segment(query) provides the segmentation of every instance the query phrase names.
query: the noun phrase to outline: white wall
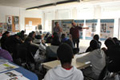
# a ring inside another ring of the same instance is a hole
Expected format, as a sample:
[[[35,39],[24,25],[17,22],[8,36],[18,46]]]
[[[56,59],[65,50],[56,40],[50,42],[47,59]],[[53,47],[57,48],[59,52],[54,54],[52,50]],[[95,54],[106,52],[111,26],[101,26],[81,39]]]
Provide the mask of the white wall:
[[[42,20],[42,26],[43,24],[43,14],[41,10],[35,10],[27,11],[23,8],[15,7],[1,6],[0,7],[0,22],[6,22],[6,16],[8,15],[15,16],[19,16],[20,20],[20,30],[24,30],[25,28],[25,17],[36,18],[41,18]],[[44,26],[43,25],[43,27],[44,27]]]
[[[25,17],[40,18],[42,19],[43,30],[51,32],[52,28],[52,20],[57,19],[85,19],[83,20],[90,19],[98,19],[100,22],[100,19],[115,19],[115,23],[114,34],[115,37],[118,37],[118,32],[119,28],[118,26],[120,15],[120,0],[108,0],[104,1],[106,0],[100,0],[102,1],[85,2],[76,3],[72,4],[69,4],[54,6],[47,8],[43,8],[43,9],[27,11],[23,8],[16,7],[0,6],[0,22],[6,22],[6,18],[5,17],[6,15],[19,16],[20,18],[20,30],[23,30],[25,25],[24,24],[25,20],[24,22]],[[100,26],[98,26],[97,28],[97,32],[99,35],[100,31]],[[85,34],[85,31],[84,32]]]
[[[51,17],[53,17],[53,19],[85,19],[83,20],[90,19],[98,19],[98,23],[99,25],[97,27],[97,34],[100,34],[100,19],[115,19],[114,30],[114,37],[118,37],[118,21],[119,23],[118,19],[120,18],[120,0],[105,0],[107,1],[103,0],[97,0],[99,1],[86,2],[82,2],[69,5],[63,5],[53,6],[49,8],[46,8],[42,9],[46,15],[50,10],[52,13]],[[46,22],[46,17],[47,19],[47,21],[51,22],[52,20],[48,18],[47,17],[50,17],[45,15],[46,16],[45,21],[44,19],[44,24],[48,24]],[[49,29],[49,27],[52,27],[52,23],[50,26],[46,25],[45,26],[45,30]],[[85,31],[84,32],[85,34]]]

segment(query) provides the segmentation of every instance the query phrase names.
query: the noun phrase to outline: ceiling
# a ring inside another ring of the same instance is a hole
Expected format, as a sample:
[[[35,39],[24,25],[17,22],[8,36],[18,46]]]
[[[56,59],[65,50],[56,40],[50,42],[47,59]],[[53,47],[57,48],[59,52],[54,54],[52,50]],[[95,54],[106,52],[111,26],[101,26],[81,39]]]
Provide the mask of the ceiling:
[[[47,4],[54,3],[62,1],[69,1],[67,0],[0,0],[0,5],[7,6],[20,7],[26,8],[38,6]]]

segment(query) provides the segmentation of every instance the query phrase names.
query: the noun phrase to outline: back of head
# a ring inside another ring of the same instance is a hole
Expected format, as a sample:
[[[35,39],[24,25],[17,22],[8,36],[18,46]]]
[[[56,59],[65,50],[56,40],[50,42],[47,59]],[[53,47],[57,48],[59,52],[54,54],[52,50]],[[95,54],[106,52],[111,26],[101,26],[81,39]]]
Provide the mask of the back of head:
[[[7,34],[10,34],[8,33],[10,32],[6,31],[1,35],[3,36],[7,36]]]
[[[21,34],[24,34],[26,32],[23,30],[22,29]]]
[[[29,37],[25,39],[25,43],[29,43],[33,40]]]
[[[94,35],[93,39],[98,41],[99,39],[99,35],[95,34],[97,35]]]
[[[33,35],[36,33],[33,31],[29,33],[28,37],[34,38],[33,37]]]
[[[90,43],[90,48],[91,46],[92,50],[98,49],[99,47],[98,42],[96,40],[92,40]]]
[[[57,33],[53,33],[53,37],[54,36],[52,40],[52,45],[59,45],[60,44],[59,37]]]
[[[58,22],[55,22],[55,26],[56,26]]]
[[[63,34],[61,35],[61,39],[63,39],[67,36],[64,34]]]
[[[108,38],[105,42],[106,47],[108,47],[108,48],[115,45],[115,43],[112,38]]]
[[[62,65],[63,64],[67,63],[71,64],[73,56],[73,51],[71,47],[67,44],[64,43],[60,45],[57,51],[57,55]]]

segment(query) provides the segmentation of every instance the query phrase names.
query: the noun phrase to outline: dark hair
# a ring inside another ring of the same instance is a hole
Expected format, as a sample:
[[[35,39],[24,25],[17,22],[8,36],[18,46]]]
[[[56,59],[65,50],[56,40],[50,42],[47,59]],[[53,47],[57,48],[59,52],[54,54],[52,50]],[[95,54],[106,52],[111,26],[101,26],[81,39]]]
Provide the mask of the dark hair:
[[[98,42],[96,40],[92,40],[90,43],[90,48],[91,46],[92,50],[98,49],[99,47]]]
[[[105,42],[106,47],[108,47],[108,48],[115,45],[115,43],[112,38],[108,38]]]
[[[68,44],[64,43],[60,45],[57,51],[57,55],[61,63],[62,64],[67,63],[71,64],[73,56],[73,50],[72,49]]]
[[[7,31],[5,31],[2,35],[3,36],[5,36],[10,33]]]
[[[33,34],[36,32],[33,31],[29,33],[28,37],[33,38]]]
[[[29,37],[25,39],[25,43],[30,43],[31,40],[32,42],[32,38]]]
[[[62,39],[66,37],[65,34],[62,34],[61,36],[61,40]]]
[[[60,45],[59,37],[57,33],[53,33],[53,37],[54,36],[52,40],[52,43],[50,44],[58,46]]]
[[[98,41],[99,39],[99,35],[95,34],[97,35],[94,35],[93,39]]]
[[[55,22],[55,24],[56,26],[58,22]]]
[[[36,35],[35,38],[37,39],[41,39],[41,35]]]
[[[115,37],[113,37],[114,42],[117,43],[115,42],[120,41]]]

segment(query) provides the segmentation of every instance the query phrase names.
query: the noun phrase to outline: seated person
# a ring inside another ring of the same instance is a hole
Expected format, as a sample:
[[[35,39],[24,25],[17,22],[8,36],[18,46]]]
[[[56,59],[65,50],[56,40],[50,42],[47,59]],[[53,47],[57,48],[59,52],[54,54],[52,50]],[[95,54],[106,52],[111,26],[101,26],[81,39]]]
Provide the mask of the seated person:
[[[7,31],[3,33],[2,36],[1,41],[1,45],[2,49],[6,49],[7,51],[5,42],[10,35],[11,34]]]
[[[120,41],[115,37],[113,37],[113,41],[114,41],[116,45],[120,46]]]
[[[84,69],[83,71],[84,75],[85,75],[92,78],[96,80],[98,79],[99,75],[104,67],[105,67],[106,63],[105,59],[105,55],[104,51],[98,48],[93,48],[95,49],[91,49],[93,50],[86,55],[82,57],[78,58],[77,59],[78,62],[85,62],[90,61],[92,66]],[[96,40],[92,40],[91,43],[92,46],[97,46],[98,44]]]
[[[59,37],[57,33],[53,33],[53,38],[51,44],[52,45],[59,46],[61,44],[59,38]]]
[[[95,40],[91,40],[90,42],[90,46],[87,48],[86,52],[88,52],[92,51],[96,49],[99,49],[99,45],[97,41]],[[96,43],[97,42],[97,45]]]
[[[100,49],[102,44],[99,40],[99,35],[95,34],[97,35],[94,35],[93,40],[96,40],[98,42],[99,46]]]
[[[107,48],[106,52],[105,50],[107,57],[108,55],[109,61],[108,66],[108,70],[112,72],[116,72],[120,71],[120,56],[119,58],[120,54],[120,46],[116,45],[113,39],[112,38],[108,38],[105,42],[105,44]]]
[[[35,39],[36,33],[33,31],[29,33],[28,38],[29,36],[32,40],[33,41]]]
[[[33,41],[33,43],[40,44],[40,42],[42,38],[42,36],[40,35],[36,35]]]
[[[52,40],[51,46],[46,47],[46,53],[47,59],[51,61],[52,60],[56,60],[57,58],[57,50],[60,44],[61,44],[59,40],[59,38],[57,34],[57,33],[52,34],[54,35],[53,39]]]
[[[50,45],[52,46],[47,46],[46,49],[46,56],[49,62],[49,59],[51,61],[52,60],[56,60],[57,58],[57,50],[59,46],[58,46]]]
[[[71,48],[68,44],[63,43],[63,44],[60,45],[57,51],[57,54],[59,61],[60,59],[61,65],[57,66],[54,68],[48,71],[44,78],[44,80],[83,80],[83,75],[80,69],[79,71],[75,66],[71,65],[72,60],[73,56],[73,52]]]
[[[23,30],[19,32],[18,35],[20,38],[20,39],[24,41],[25,39],[25,31]]]
[[[16,59],[17,49],[18,45],[22,44],[23,43],[17,34],[13,35],[7,38],[6,42],[5,40],[7,51],[10,51],[8,52],[13,53],[12,57],[14,58],[12,59]]]
[[[61,43],[66,43],[70,45],[73,50],[74,55],[75,54],[79,52],[79,49],[78,48],[74,48],[74,47],[71,40],[67,38],[65,34],[62,34],[61,37]]]
[[[20,60],[20,64],[18,64],[23,66],[24,67],[26,66],[21,64],[23,63],[26,63],[28,65],[27,68],[28,69],[33,70],[35,67],[35,61],[31,50],[32,48],[31,47],[32,39],[30,38],[26,38],[24,43],[18,46],[17,53],[17,60],[21,59]]]
[[[0,47],[0,57],[2,57],[12,62],[13,60],[11,54],[7,51],[3,49]]]

